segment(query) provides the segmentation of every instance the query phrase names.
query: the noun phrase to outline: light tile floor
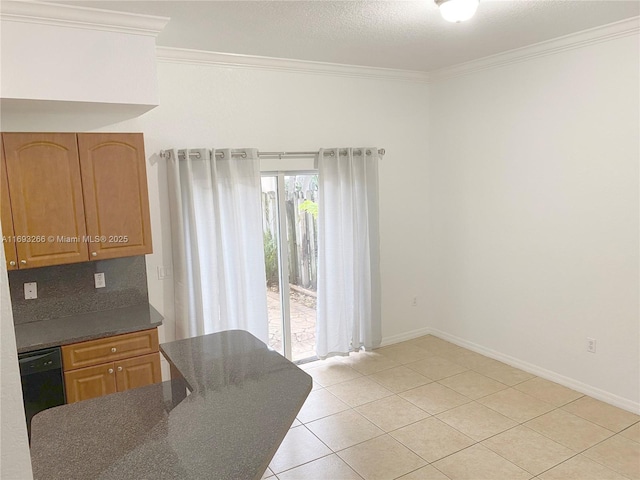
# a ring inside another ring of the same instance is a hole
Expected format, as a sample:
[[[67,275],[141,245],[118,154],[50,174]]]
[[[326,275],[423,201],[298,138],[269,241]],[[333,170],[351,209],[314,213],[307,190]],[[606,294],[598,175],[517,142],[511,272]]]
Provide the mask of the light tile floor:
[[[640,480],[640,417],[551,382],[431,336],[420,338],[373,351],[301,365],[314,378],[314,388],[263,478],[286,480],[519,480]]]

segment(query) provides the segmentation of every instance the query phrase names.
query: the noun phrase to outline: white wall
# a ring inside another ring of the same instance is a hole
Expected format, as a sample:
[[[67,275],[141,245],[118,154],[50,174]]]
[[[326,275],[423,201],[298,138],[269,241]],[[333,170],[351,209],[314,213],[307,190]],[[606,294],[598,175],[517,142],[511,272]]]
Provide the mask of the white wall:
[[[334,75],[297,73],[259,68],[231,67],[158,62],[160,106],[136,119],[99,128],[103,131],[139,131],[144,132],[154,253],[146,257],[150,301],[165,317],[165,327],[160,329],[160,342],[173,340],[174,334],[173,279],[157,280],[157,266],[171,265],[172,258],[165,161],[158,156],[160,150],[175,147],[255,147],[264,151],[316,150],[321,147],[346,146],[379,146],[388,151],[380,165],[381,255],[383,326],[383,341],[389,343],[426,333],[425,313],[426,281],[424,243],[425,225],[420,215],[426,193],[427,116],[425,109],[427,94],[427,83]],[[58,116],[24,115],[3,117],[2,131],[78,131],[78,118],[66,121]],[[418,296],[418,307],[411,307],[411,299]],[[92,118],[90,128],[100,121]]]
[[[189,65],[161,62],[158,66],[161,106],[135,120],[102,129],[145,132],[147,157],[171,147],[256,147],[264,151],[316,150],[321,147],[373,145],[386,148],[387,154],[380,165],[381,211],[381,262],[383,289],[383,335],[386,342],[412,336],[412,332],[426,327],[421,302],[427,296],[424,263],[424,224],[420,212],[426,191],[425,179],[426,155],[426,84],[400,81],[205,65]],[[173,285],[171,280],[157,281],[156,266],[171,264],[170,226],[167,202],[166,172],[163,160],[156,156],[148,163],[154,254],[147,257],[150,301],[167,316],[166,340],[173,337]],[[419,296],[419,307],[411,307],[412,296]]]
[[[25,480],[31,479],[32,475],[22,394],[22,389],[19,371],[11,305],[4,249],[0,247],[0,381],[1,385],[0,394],[0,478],[6,479]]]
[[[637,410],[640,395],[639,310],[639,57],[638,34],[430,84],[429,229],[430,325],[452,339],[508,357],[526,367],[624,407]],[[586,352],[586,337],[597,338],[597,354]]]
[[[417,307],[410,307],[412,297],[426,298],[424,262],[424,224],[419,215],[425,194],[426,142],[426,84],[399,81],[283,72],[258,69],[160,63],[158,67],[161,106],[137,119],[104,127],[102,131],[139,131],[144,132],[154,252],[146,258],[150,301],[165,317],[165,327],[160,329],[161,343],[174,338],[173,284],[171,279],[157,280],[157,266],[171,265],[172,258],[165,161],[158,157],[159,150],[174,147],[256,147],[265,151],[296,150],[315,150],[321,147],[370,145],[387,148],[387,154],[380,166],[381,210],[381,262],[383,289],[383,336],[387,342],[414,336],[426,327],[422,301]],[[12,322],[8,302],[2,301],[2,456],[11,460],[8,472],[23,472],[6,478],[29,478],[30,466],[24,430],[24,420]],[[3,117],[2,131],[78,131],[79,119],[63,120],[59,116],[25,115]],[[91,125],[100,121],[92,118]]]
[[[156,105],[158,99],[156,84],[155,37],[148,35],[135,35],[118,32],[91,30],[74,26],[69,27],[5,20],[1,21],[2,67],[0,95],[3,99],[20,99],[121,104]]]

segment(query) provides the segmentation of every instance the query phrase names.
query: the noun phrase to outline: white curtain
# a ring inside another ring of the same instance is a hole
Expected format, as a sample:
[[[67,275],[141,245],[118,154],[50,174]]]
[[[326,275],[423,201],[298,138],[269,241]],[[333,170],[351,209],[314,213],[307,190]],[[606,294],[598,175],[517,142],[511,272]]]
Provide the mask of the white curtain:
[[[268,325],[265,271],[262,228],[261,194],[259,160],[255,149],[237,150],[214,150],[212,154],[206,149],[180,150],[183,156],[172,150],[167,161],[167,171],[172,232],[176,325],[176,340],[231,329],[240,329],[248,331],[266,343],[268,339]]]
[[[381,341],[380,275],[379,258],[378,165],[380,159],[377,148],[321,149],[318,160],[319,175],[318,258],[318,290],[316,336],[316,354],[321,358],[364,348],[369,349],[379,346]]]

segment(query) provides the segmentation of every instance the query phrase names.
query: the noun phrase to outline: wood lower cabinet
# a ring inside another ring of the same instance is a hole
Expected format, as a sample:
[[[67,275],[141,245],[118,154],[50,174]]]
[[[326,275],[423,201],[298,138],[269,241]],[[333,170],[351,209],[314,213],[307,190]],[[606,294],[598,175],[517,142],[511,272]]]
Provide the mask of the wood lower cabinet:
[[[117,388],[119,392],[161,382],[160,360],[159,353],[155,353],[125,360],[115,363],[116,380]]]
[[[85,400],[117,392],[116,377],[113,363],[93,367],[89,367],[64,373],[64,377],[67,401],[67,403],[73,403],[81,400]]]
[[[157,329],[142,331],[63,346],[62,353],[67,403],[71,403],[161,382],[161,372]]]
[[[62,357],[65,371],[124,359],[159,352],[159,347],[157,328],[93,340],[62,346]]]

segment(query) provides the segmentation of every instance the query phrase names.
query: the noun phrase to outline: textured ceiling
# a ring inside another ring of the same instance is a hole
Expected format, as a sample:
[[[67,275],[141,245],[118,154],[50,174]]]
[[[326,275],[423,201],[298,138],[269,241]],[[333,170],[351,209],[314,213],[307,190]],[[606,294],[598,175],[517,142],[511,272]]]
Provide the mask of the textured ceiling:
[[[409,1],[302,1],[108,1],[96,0],[79,2],[67,1],[59,2],[106,9],[171,17],[171,21],[157,39],[158,45],[230,53],[234,53],[421,71],[430,71],[631,17],[640,14],[640,1],[540,0],[482,0],[475,18],[460,24],[451,24],[442,19],[433,0]]]

